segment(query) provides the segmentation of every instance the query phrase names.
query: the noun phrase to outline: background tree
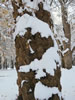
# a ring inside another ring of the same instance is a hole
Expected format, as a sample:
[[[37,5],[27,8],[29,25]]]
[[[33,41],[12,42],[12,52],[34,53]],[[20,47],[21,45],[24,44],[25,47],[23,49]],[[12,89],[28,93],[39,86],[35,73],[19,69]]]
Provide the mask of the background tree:
[[[5,58],[4,61],[3,65],[3,69],[7,69],[8,67],[7,62],[7,58]]]
[[[52,0],[54,1],[51,3],[55,5],[53,9],[57,8],[56,9],[55,11],[57,11],[55,12],[59,14],[57,20],[58,18],[63,20],[61,20],[61,23],[60,20],[58,20],[59,23],[57,23],[57,27],[55,24],[54,31],[56,27],[57,29],[54,33],[56,33],[57,30],[57,38],[56,38],[59,48],[61,52],[62,66],[62,67],[67,68],[68,68],[68,69],[72,67],[72,53],[74,49],[75,46],[73,45],[74,43],[74,38],[73,37],[74,35],[73,34],[74,32],[72,31],[74,31],[72,27],[73,24],[72,23],[74,16],[74,4],[73,6],[74,0],[60,0],[56,1],[58,0]],[[58,29],[59,26],[61,28]],[[72,14],[73,12],[73,16]],[[58,24],[60,23],[60,25]],[[73,35],[72,37],[71,35],[72,35]]]
[[[7,64],[10,66],[7,66],[11,68],[12,64],[11,66],[11,55],[12,57],[13,62],[14,61],[13,65],[15,62],[15,50],[14,39],[12,37],[14,36],[12,36],[14,25],[14,20],[12,14],[12,12],[13,8],[12,10],[11,0],[2,0],[4,1],[0,0],[0,48],[1,60],[2,58],[1,63],[3,69],[3,67],[4,63],[3,65],[4,59],[5,58],[7,58]]]
[[[2,67],[1,61],[2,63],[1,59],[2,60],[1,58],[1,53],[0,55],[0,70]]]
[[[64,52],[63,59],[63,67],[67,68],[71,68],[72,66],[72,59],[71,46],[71,33],[70,24],[68,22],[68,13],[67,8],[68,10],[67,6],[68,0],[59,0],[61,7],[62,19],[63,29],[65,37],[68,41],[63,41],[64,47],[63,45],[63,49],[67,52],[65,54]]]

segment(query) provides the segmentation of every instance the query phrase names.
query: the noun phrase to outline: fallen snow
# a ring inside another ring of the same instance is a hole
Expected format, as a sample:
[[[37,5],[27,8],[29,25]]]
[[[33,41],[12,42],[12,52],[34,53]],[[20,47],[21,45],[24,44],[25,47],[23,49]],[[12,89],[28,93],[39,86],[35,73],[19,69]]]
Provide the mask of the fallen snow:
[[[24,82],[29,82],[26,80],[22,80],[21,85],[21,89],[23,86]]]
[[[34,36],[37,32],[41,32],[40,33],[42,37],[46,37],[49,38],[47,37],[52,36],[53,38],[53,36],[48,24],[42,21],[35,17],[33,17],[27,14],[25,14],[21,17],[20,17],[16,25],[15,33],[14,34],[14,38],[15,38],[17,34],[22,35],[20,36],[24,35],[27,30],[25,29],[29,27],[32,29],[31,32]]]
[[[61,93],[59,92],[58,88],[54,87],[50,88],[51,87],[44,86],[39,80],[38,84],[37,82],[35,86],[34,93],[35,99],[44,100],[46,99],[47,100],[51,97],[52,97],[52,94],[58,94],[58,95],[60,98],[60,100],[61,100]]]
[[[75,100],[75,66],[73,66],[72,69],[69,70],[65,69],[62,68],[62,75],[61,79],[62,89],[62,94],[64,98],[64,100]]]
[[[30,51],[33,55],[34,51],[31,47],[29,43],[30,43],[31,39],[30,38],[27,42],[29,45]]]
[[[10,70],[12,69],[8,70],[0,70],[0,100],[16,100],[16,99],[18,95],[18,88],[16,83],[17,77],[16,70]]]
[[[19,13],[22,13],[23,11],[22,7],[21,6],[18,10]]]
[[[27,15],[29,14],[24,14],[21,18],[20,16],[16,25],[16,28],[14,34],[14,40],[17,35],[23,36],[27,30],[25,29],[30,27],[32,30],[31,31],[32,35],[34,35],[38,32],[40,32],[41,36],[42,37],[46,37],[47,39],[50,35],[51,36],[54,42],[54,47],[55,45],[56,49],[58,48],[55,40],[53,36],[53,34],[50,28],[49,29],[49,25],[46,23],[33,16]]]
[[[17,75],[16,75],[16,71],[15,70],[4,70],[4,71],[3,70],[0,70],[0,100],[16,100],[16,98],[18,93],[18,88],[16,84],[16,80],[17,80]],[[74,76],[75,76],[75,66],[73,66],[73,68],[69,70],[66,69],[62,69],[61,85],[62,84],[62,94],[64,98],[64,100],[75,100],[75,79],[74,79]],[[46,92],[47,87],[44,87],[45,90],[42,92],[44,94]],[[36,84],[36,86],[39,86],[39,84],[40,84],[40,87],[43,87],[43,85],[41,86],[41,84],[39,83]],[[42,91],[42,88],[41,88],[41,91],[39,87],[39,90],[36,91],[39,91],[39,92]],[[40,94],[37,94],[38,95],[40,96],[41,93]],[[50,92],[54,90],[51,90]],[[36,87],[36,89],[38,88]],[[35,96],[36,96],[36,93]],[[45,88],[46,88],[46,89]],[[49,90],[48,91],[49,91]],[[46,96],[47,96],[47,95]]]
[[[63,55],[69,51],[69,48],[66,48],[66,49],[62,51],[63,56],[65,56]]]
[[[63,36],[62,41],[65,41],[67,44],[69,41],[69,39],[65,37],[64,38]]]
[[[30,11],[34,12],[32,11],[39,10],[38,4],[41,2],[43,3],[43,9],[49,11],[50,11],[50,5],[51,1],[49,0],[44,0],[46,1],[40,0],[32,0],[34,1],[28,0],[22,0],[22,2],[24,5],[24,11],[25,9],[29,11]]]
[[[38,5],[37,7],[38,1],[41,1],[39,0],[32,0],[34,1],[28,0],[22,0],[23,4],[25,4],[25,8],[26,10],[29,6],[30,9],[34,8],[32,9],[38,9]]]
[[[30,87],[29,92],[32,92],[32,89]]]
[[[59,63],[58,68],[61,63],[60,62],[59,54],[58,56],[56,49],[53,47],[52,47],[48,49],[44,54],[41,60],[36,59],[32,62],[31,63],[31,64],[23,66],[20,67],[19,72],[29,72],[31,68],[33,71],[36,71],[36,76],[35,77],[36,79],[40,79],[41,77],[45,77],[46,75],[46,73],[42,70],[45,69],[48,74],[53,75],[54,75],[54,68],[55,70],[57,66],[56,63],[57,61]]]

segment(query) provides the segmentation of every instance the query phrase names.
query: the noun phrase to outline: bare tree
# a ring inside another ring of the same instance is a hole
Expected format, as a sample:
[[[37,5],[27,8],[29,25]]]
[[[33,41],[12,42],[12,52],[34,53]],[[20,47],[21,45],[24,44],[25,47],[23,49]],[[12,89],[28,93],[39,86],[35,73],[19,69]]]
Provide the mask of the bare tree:
[[[61,6],[62,20],[63,28],[64,34],[67,40],[68,38],[68,41],[63,41],[64,47],[63,45],[63,50],[64,50],[67,52],[63,54],[65,55],[62,55],[63,62],[62,60],[63,63],[63,67],[65,68],[69,68],[68,69],[72,67],[72,58],[71,45],[71,33],[70,24],[68,22],[68,13],[67,8],[68,10],[67,5],[67,4],[71,2],[70,0],[59,0]]]

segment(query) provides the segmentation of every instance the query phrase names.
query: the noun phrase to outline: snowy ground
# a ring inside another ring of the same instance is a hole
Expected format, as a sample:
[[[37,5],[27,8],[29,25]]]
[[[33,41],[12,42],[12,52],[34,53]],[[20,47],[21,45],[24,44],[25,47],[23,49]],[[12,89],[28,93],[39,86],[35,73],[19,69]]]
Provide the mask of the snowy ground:
[[[0,100],[16,100],[16,99],[18,92],[18,88],[16,84],[17,75],[15,70],[8,69],[10,70],[0,70]]]
[[[66,69],[62,69],[62,76],[61,80],[62,86],[62,95],[63,95],[65,100],[75,100],[75,66],[73,66],[72,69],[68,70]]]
[[[18,96],[18,88],[16,84],[17,75],[15,70],[3,70],[5,71],[1,70],[0,71],[0,100],[16,100],[17,94]],[[72,66],[74,67],[70,70],[64,69],[62,69],[62,76],[61,81],[63,90],[62,88],[62,95],[63,95],[65,100],[75,100],[75,77],[74,79],[75,75],[75,66]]]

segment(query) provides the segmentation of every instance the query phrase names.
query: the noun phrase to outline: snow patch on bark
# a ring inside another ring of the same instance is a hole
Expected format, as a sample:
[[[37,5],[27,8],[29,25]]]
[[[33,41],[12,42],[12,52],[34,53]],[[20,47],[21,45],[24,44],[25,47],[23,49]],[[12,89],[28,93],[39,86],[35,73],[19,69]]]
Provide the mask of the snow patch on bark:
[[[41,77],[45,77],[46,75],[46,73],[47,73],[54,76],[54,68],[55,70],[57,66],[59,67],[61,63],[60,64],[60,59],[58,54],[57,53],[56,49],[53,47],[52,47],[48,49],[44,54],[41,60],[36,59],[33,61],[28,65],[22,66],[20,66],[19,72],[26,72],[26,73],[30,71],[30,69],[34,71],[36,71],[35,79],[36,77],[36,79],[40,79]],[[47,72],[42,71],[45,69],[46,71]],[[58,64],[58,65],[56,65],[56,61]]]
[[[65,56],[63,55],[69,51],[69,48],[65,49],[67,50],[62,51],[63,56]]]
[[[54,87],[51,88],[44,85],[40,82],[38,82],[38,84],[37,82],[35,86],[34,93],[35,99],[44,100],[48,100],[51,96],[52,98],[52,94],[58,94],[58,95],[60,98],[60,100],[61,100],[61,93],[59,92],[58,88]]]
[[[35,35],[38,31],[41,35],[41,37],[46,37],[47,39],[50,35],[51,36],[54,42],[54,46],[55,46],[57,50],[58,48],[57,44],[53,36],[53,34],[51,30],[52,29],[50,29],[48,24],[42,21],[35,17],[31,16],[27,14],[24,14],[23,16],[19,18],[17,23],[16,26],[15,32],[14,35],[14,39],[15,39],[17,35],[24,36],[27,31],[26,28],[28,28],[28,27],[32,29],[31,31],[32,35]]]

